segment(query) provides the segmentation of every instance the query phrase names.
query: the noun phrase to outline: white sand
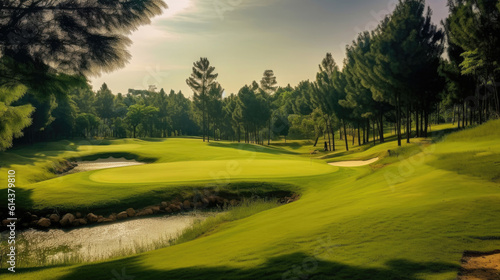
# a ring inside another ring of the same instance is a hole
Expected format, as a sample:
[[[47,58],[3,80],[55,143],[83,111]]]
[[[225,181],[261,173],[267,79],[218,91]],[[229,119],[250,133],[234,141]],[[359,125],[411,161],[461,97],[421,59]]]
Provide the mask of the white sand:
[[[365,166],[373,163],[379,160],[379,157],[364,161],[347,161],[335,162],[329,163],[330,165],[340,167],[354,167]]]

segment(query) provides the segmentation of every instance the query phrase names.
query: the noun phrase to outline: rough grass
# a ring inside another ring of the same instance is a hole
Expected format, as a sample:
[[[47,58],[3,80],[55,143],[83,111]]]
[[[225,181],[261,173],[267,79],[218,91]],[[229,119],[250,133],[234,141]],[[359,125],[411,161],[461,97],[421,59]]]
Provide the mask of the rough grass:
[[[292,184],[300,187],[302,198],[296,202],[257,213],[245,218],[218,224],[215,230],[200,230],[202,236],[175,246],[119,259],[88,264],[40,269],[23,269],[5,279],[112,279],[117,271],[141,279],[400,279],[416,280],[425,279],[454,279],[459,269],[461,256],[464,250],[489,251],[500,248],[500,185],[484,176],[462,172],[445,155],[456,153],[500,153],[500,144],[495,141],[500,135],[499,121],[470,130],[466,137],[450,135],[440,142],[433,144],[426,140],[411,147],[397,149],[395,142],[391,142],[355,153],[338,155],[351,159],[357,159],[393,150],[397,155],[384,158],[386,162],[378,167],[341,168],[328,173],[311,176],[287,178],[280,177],[264,179],[270,183]],[[233,160],[243,149],[229,147],[214,160]],[[293,154],[267,150],[257,153],[264,158],[279,155],[281,159],[296,158]],[[191,151],[201,144],[184,142],[187,147],[186,161],[192,160]],[[107,147],[119,150],[124,143],[118,143]],[[170,145],[169,141],[150,145],[164,145],[163,151]],[[484,137],[485,129],[492,137]],[[458,154],[454,161],[461,160]],[[180,159],[181,155],[170,157]]]
[[[260,201],[244,200],[241,205],[234,207],[230,206],[226,212],[220,213],[216,216],[208,218],[202,221],[199,221],[190,227],[184,230],[178,238],[174,242],[175,245],[187,242],[208,234],[214,233],[217,230],[221,230],[220,227],[225,223],[249,217],[257,213],[280,206],[274,201],[258,200]]]

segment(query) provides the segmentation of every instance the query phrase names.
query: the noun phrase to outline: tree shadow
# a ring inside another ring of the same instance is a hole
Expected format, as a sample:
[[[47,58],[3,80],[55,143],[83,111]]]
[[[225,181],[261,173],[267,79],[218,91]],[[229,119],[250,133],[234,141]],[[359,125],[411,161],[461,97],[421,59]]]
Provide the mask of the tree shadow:
[[[228,143],[214,142],[210,142],[208,145],[213,147],[228,148],[251,152],[264,153],[276,155],[286,154],[291,155],[297,155],[298,153],[286,150],[285,149],[271,146],[264,146],[242,143]]]
[[[153,269],[149,268],[140,255],[132,257],[101,263],[72,267],[70,273],[56,279],[67,280],[90,279],[96,280],[123,279],[223,279],[286,279],[290,280],[313,279],[334,279],[339,280],[348,279],[411,280],[420,280],[423,274],[435,274],[458,271],[460,267],[458,265],[440,262],[416,262],[398,259],[387,262],[385,268],[374,268],[358,266],[353,266],[336,262],[325,261],[303,253],[294,253],[269,259],[268,261],[256,267],[244,268],[238,268],[225,266],[211,267],[191,267],[176,269],[168,269],[169,263],[165,260],[165,270]],[[18,272],[32,272],[28,268]],[[162,261],[160,256],[157,261]],[[30,279],[28,274],[26,279]]]

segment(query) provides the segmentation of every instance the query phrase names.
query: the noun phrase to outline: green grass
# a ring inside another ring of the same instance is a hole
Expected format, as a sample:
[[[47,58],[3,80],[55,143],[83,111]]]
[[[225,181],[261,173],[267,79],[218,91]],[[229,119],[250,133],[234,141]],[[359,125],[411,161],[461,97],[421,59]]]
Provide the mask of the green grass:
[[[257,201],[247,200],[243,200],[241,205],[233,207],[231,205],[227,212],[220,213],[217,215],[198,222],[183,231],[181,235],[175,240],[174,244],[178,245],[215,232],[217,230],[224,230],[220,228],[226,223],[234,221],[248,217],[260,212],[280,206],[274,201],[261,200]]]
[[[488,251],[500,248],[500,185],[495,179],[496,166],[491,165],[490,157],[500,153],[500,144],[496,139],[500,136],[499,121],[495,121],[473,129],[443,137],[436,144],[422,139],[398,149],[392,138],[388,143],[346,154],[341,152],[323,161],[337,160],[335,156],[347,159],[362,159],[376,155],[385,157],[371,166],[355,168],[338,168],[323,172],[319,162],[312,161],[313,167],[318,163],[317,174],[308,170],[289,172],[287,168],[276,167],[273,173],[253,180],[279,186],[296,186],[303,196],[299,201],[228,221],[217,221],[194,230],[188,241],[174,246],[132,256],[94,263],[46,268],[21,269],[14,275],[10,275],[5,279],[112,279],[116,271],[126,270],[126,274],[141,279],[397,279],[455,279],[460,266],[460,258],[465,250]],[[211,161],[243,162],[249,155],[258,166],[266,161],[296,161],[298,165],[311,161],[296,153],[303,154],[306,148],[296,148],[297,153],[281,146],[273,148],[257,148],[250,145],[234,146],[235,144],[207,145],[198,140],[170,139],[164,142],[118,141],[106,146],[80,147],[77,152],[64,152],[70,155],[75,153],[90,154],[94,152],[130,151],[130,145],[135,145],[134,152],[144,157],[157,157],[159,163],[177,162],[183,164]],[[252,184],[248,177],[259,173],[260,169],[249,164],[247,174],[230,178],[231,185],[242,180]],[[115,173],[110,171],[89,173],[75,180],[91,185],[93,174],[102,174],[101,181]],[[174,187],[177,183],[158,183],[164,179],[154,177],[155,183],[144,184],[143,188]],[[463,153],[476,157],[473,168],[468,169],[457,163],[468,159]],[[122,184],[121,192],[132,194],[130,184]],[[205,173],[210,166],[200,166],[194,173]],[[42,191],[42,187],[26,185],[35,192]],[[50,199],[40,204],[50,205]],[[388,149],[395,152],[388,157]],[[126,172],[131,174],[135,171],[131,168]],[[42,157],[37,164],[43,165]],[[220,171],[227,172],[227,166]]]
[[[22,149],[16,149],[0,154],[0,159],[4,162],[9,162],[7,167],[0,168],[0,172],[6,173],[9,168],[16,171],[20,195],[25,199],[18,201],[18,206],[28,209],[81,209],[98,210],[108,208],[113,210],[130,205],[140,207],[166,199],[189,196],[194,189],[215,188],[234,191],[240,187],[234,184],[246,181],[258,182],[273,178],[305,177],[334,172],[339,168],[325,165],[322,161],[297,157],[285,151],[278,151],[272,148],[253,145],[228,143],[214,143],[206,144],[197,139],[169,139],[165,141],[146,141],[126,139],[106,142],[108,145],[80,145],[66,141],[55,143],[44,143]],[[92,171],[58,177],[50,172],[58,163],[68,159],[94,159],[100,157],[108,157],[112,155],[149,161],[156,159],[153,164]],[[6,186],[3,180],[1,186]]]

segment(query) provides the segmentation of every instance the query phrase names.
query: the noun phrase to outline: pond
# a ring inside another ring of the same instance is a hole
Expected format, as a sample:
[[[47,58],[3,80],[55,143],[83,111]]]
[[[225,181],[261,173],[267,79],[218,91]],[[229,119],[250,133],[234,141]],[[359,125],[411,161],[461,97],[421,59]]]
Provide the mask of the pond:
[[[172,216],[165,216],[145,218],[140,218],[109,224],[105,224],[69,230],[57,229],[51,229],[47,231],[42,231],[31,229],[18,232],[18,254],[21,259],[30,259],[38,261],[29,265],[42,265],[73,262],[90,262],[120,256],[124,256],[152,250],[168,246],[171,241],[179,236],[183,230],[196,223],[216,214],[196,211]],[[1,233],[3,239],[7,236],[8,231]]]

